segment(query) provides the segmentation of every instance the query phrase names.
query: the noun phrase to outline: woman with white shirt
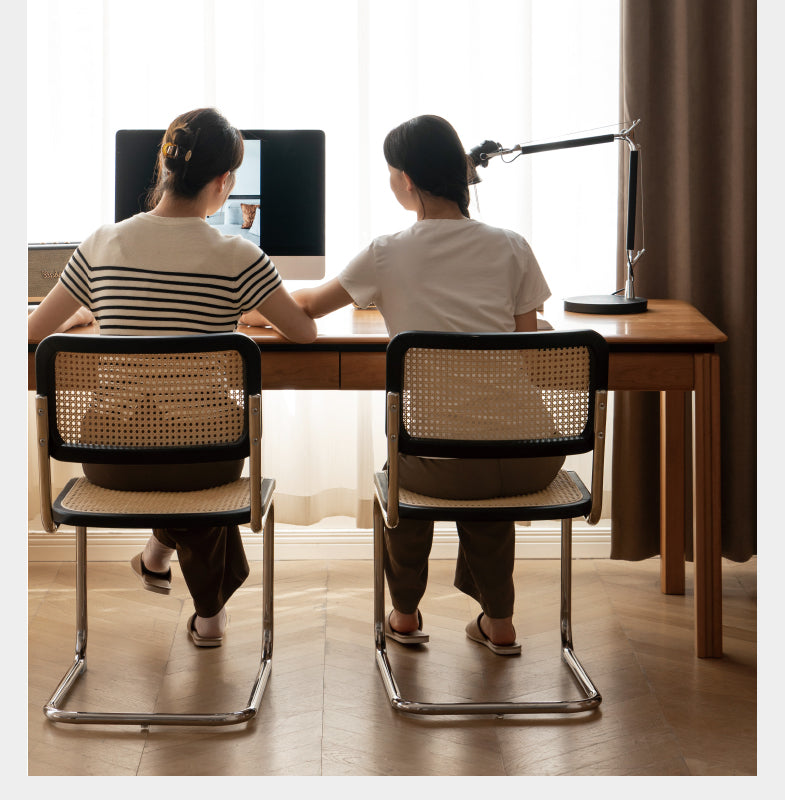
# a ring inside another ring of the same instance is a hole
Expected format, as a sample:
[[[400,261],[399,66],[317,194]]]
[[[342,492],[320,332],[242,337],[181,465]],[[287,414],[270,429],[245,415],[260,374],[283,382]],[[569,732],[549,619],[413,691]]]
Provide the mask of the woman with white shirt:
[[[530,247],[522,236],[469,218],[468,160],[458,135],[446,120],[432,115],[416,117],[390,131],[384,142],[384,155],[389,168],[391,188],[400,205],[416,214],[416,222],[406,230],[376,238],[336,278],[316,287],[293,292],[293,297],[311,317],[320,317],[352,302],[362,308],[374,303],[383,316],[390,336],[406,330],[486,332],[536,331],[536,310],[551,294]],[[483,612],[466,627],[467,636],[503,656],[520,653],[512,620],[513,607],[514,523],[458,523],[460,546],[454,585],[477,600]],[[551,482],[563,463],[563,458],[518,459],[513,463],[487,459],[437,460],[402,456],[399,466],[400,485],[432,496],[475,499],[537,491]],[[426,521],[402,520],[397,528],[386,532],[385,569],[393,607],[387,622],[387,635],[404,645],[428,642],[418,604],[425,591],[434,524]],[[264,319],[253,313],[242,318],[250,324],[264,324]]]

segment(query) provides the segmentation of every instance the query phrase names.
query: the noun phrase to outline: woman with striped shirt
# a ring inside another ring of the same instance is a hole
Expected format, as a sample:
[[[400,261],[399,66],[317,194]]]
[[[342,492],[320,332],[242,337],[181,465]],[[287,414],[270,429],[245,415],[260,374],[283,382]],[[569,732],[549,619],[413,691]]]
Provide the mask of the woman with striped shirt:
[[[233,332],[242,313],[258,310],[286,339],[308,343],[316,337],[315,323],[288,294],[272,261],[261,249],[243,237],[223,235],[205,220],[220,209],[234,186],[235,174],[244,157],[241,133],[213,108],[190,111],[176,118],[165,132],[158,158],[156,186],[150,200],[151,210],[121,222],[100,227],[79,245],[54,288],[28,318],[28,338],[37,341],[52,333],[97,320],[101,334],[130,335],[171,335]],[[168,594],[171,587],[170,559],[176,549],[185,581],[194,600],[195,612],[188,623],[188,633],[196,646],[220,646],[226,622],[225,602],[247,577],[249,569],[237,526],[182,530],[156,529],[142,552],[130,562],[147,590]],[[111,489],[200,489],[238,479],[243,461],[214,465],[147,465],[143,466],[83,464],[85,475],[93,482]]]

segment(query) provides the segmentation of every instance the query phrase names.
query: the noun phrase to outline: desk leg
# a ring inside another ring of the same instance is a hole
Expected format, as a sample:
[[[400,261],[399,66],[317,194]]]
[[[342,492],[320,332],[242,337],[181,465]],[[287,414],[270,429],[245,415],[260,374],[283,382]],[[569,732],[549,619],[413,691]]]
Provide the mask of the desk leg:
[[[660,491],[661,495],[660,508],[661,591],[666,594],[685,594],[685,532],[688,528],[687,513],[687,460],[686,456],[687,438],[686,409],[687,393],[683,391],[669,391],[660,393]]]
[[[695,614],[697,657],[722,657],[721,519],[720,502],[720,410],[719,357],[715,354],[696,354],[695,359],[695,380],[694,387],[695,419],[694,506],[695,512],[694,535]]]

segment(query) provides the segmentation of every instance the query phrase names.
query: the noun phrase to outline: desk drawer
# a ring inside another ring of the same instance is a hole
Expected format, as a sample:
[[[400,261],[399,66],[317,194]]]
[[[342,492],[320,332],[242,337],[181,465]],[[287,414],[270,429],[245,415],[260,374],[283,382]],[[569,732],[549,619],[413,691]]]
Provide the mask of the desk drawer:
[[[346,390],[384,390],[386,383],[386,352],[345,352],[341,354],[340,368],[341,380],[340,388]]]
[[[277,389],[340,389],[340,367],[339,354],[335,352],[307,352],[261,351],[262,390]]]
[[[619,390],[647,390],[651,391],[674,390],[692,391],[694,384],[694,357],[692,353],[678,352],[674,353],[612,353],[609,362],[609,388]]]

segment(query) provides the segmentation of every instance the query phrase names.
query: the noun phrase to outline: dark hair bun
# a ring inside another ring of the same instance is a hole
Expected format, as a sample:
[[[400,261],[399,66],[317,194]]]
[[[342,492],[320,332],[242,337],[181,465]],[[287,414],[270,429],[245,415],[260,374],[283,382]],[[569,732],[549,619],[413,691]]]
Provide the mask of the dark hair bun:
[[[241,135],[216,109],[204,108],[181,115],[171,123],[162,140],[159,155],[156,186],[148,198],[148,207],[154,207],[165,191],[187,198],[195,197],[212,179],[227,172],[235,172],[242,162],[244,149]]]

